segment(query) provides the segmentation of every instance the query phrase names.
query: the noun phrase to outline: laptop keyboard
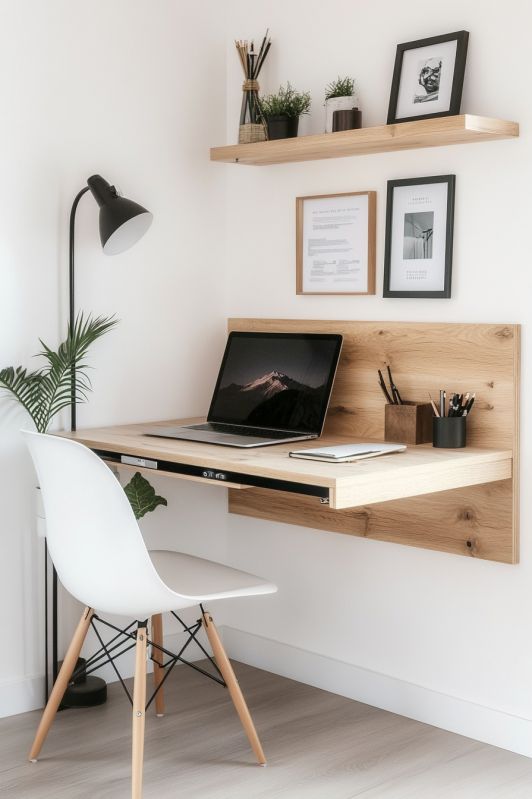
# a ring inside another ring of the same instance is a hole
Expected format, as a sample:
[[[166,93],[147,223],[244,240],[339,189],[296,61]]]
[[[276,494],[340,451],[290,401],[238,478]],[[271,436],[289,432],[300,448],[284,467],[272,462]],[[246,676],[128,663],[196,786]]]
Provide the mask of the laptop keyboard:
[[[211,423],[203,423],[205,424],[189,425],[189,429],[210,431],[243,436],[258,437],[274,439],[292,438],[298,433],[292,433],[284,431],[277,431],[269,429],[253,428],[245,428],[235,425]]]

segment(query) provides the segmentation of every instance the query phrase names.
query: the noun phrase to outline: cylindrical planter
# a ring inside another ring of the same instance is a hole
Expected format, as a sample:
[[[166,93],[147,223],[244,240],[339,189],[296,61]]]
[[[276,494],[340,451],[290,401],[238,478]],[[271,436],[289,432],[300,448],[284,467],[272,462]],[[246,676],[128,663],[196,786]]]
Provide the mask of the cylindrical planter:
[[[433,417],[433,446],[440,448],[461,448],[466,446],[466,416],[459,417]]]
[[[299,117],[289,117],[284,115],[268,116],[267,119],[268,137],[270,140],[297,137],[298,131]]]
[[[337,110],[348,110],[359,107],[359,103],[357,95],[353,95],[349,96],[346,96],[330,98],[325,101],[325,132],[328,133],[332,132],[333,128],[333,113]]]
[[[347,130],[358,129],[362,127],[361,120],[362,122],[362,116],[361,111],[357,108],[354,108],[346,110],[336,110],[333,114],[333,123],[332,132],[343,131]]]

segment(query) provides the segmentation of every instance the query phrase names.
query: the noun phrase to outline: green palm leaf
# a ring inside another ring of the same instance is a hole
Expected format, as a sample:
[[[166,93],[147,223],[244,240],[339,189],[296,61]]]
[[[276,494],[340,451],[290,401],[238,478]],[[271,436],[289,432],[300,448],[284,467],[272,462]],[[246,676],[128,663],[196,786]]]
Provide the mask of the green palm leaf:
[[[29,372],[22,367],[8,367],[0,371],[0,387],[11,393],[12,397],[22,404],[33,420],[38,432],[46,432],[54,416],[70,405],[73,399],[76,403],[86,402],[91,386],[90,379],[87,373],[88,366],[85,361],[90,345],[118,323],[114,317],[99,316],[95,318],[79,313],[73,325],[68,327],[67,337],[55,352],[41,340],[42,351],[38,354],[48,362],[40,370]]]
[[[33,419],[36,425],[37,429],[41,429],[41,421],[42,409],[40,400],[41,396],[42,374],[37,371],[29,372],[21,366],[15,368],[9,367],[0,370],[0,388],[4,388],[11,392],[13,398],[21,404]]]

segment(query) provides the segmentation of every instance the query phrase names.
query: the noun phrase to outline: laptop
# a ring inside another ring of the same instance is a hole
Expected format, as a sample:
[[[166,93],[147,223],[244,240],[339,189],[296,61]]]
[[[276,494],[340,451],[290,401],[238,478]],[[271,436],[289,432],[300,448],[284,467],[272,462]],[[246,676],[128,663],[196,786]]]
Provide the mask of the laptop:
[[[147,435],[247,448],[318,438],[322,432],[342,344],[342,336],[337,334],[230,332],[206,422],[199,424],[163,428],[159,427],[146,431]]]

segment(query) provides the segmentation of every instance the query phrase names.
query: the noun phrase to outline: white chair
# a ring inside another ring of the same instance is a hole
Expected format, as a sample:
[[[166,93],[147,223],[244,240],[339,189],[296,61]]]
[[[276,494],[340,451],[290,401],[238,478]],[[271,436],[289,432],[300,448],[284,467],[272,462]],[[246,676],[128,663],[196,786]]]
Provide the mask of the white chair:
[[[96,612],[124,615],[138,623],[134,632],[121,631],[127,640],[135,639],[136,657],[133,698],[132,798],[141,799],[146,692],[147,645],[151,645],[152,660],[156,651],[163,657],[161,613],[201,605],[201,618],[195,628],[187,628],[192,638],[202,625],[213,650],[216,665],[227,687],[257,760],[263,766],[266,762],[263,751],[245,701],[210,614],[201,604],[210,600],[274,593],[277,587],[257,577],[210,561],[175,552],[147,550],[129,502],[121,486],[105,463],[91,450],[77,442],[61,437],[23,431],[36,468],[45,508],[48,550],[63,585],[85,608],[42,716],[29,757],[35,763],[75,668],[89,626],[98,618]],[[163,668],[155,666],[155,686],[161,688]],[[154,633],[150,639],[147,621],[151,616]]]

